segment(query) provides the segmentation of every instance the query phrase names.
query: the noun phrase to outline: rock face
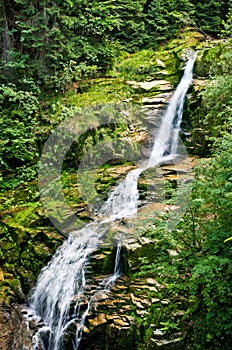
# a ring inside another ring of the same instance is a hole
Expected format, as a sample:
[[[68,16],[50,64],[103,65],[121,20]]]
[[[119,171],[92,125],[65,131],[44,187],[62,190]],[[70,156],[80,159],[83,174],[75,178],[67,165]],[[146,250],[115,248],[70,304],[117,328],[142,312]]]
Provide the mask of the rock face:
[[[80,350],[86,350],[111,349],[115,350],[122,349],[136,349],[143,344],[143,349],[184,349],[181,343],[181,338],[185,335],[180,331],[167,332],[163,324],[158,321],[159,317],[166,312],[170,312],[169,321],[177,324],[181,322],[186,310],[186,305],[177,300],[169,300],[163,296],[166,286],[157,281],[154,277],[129,278],[128,276],[123,276],[118,279],[113,287],[110,291],[98,294],[90,312],[86,319],[85,327],[83,331],[83,337],[80,346]],[[150,319],[151,309],[156,310],[157,320]],[[174,302],[178,307],[175,312],[168,311]],[[146,334],[148,331],[151,336],[146,344]],[[147,329],[144,328],[143,324],[147,324]],[[135,250],[135,243],[132,248]]]
[[[124,240],[122,251],[122,262],[124,275],[117,280],[111,291],[98,295],[87,318],[80,347],[81,350],[97,350],[101,349],[108,350],[129,349],[133,350],[139,348],[146,350],[155,349],[174,349],[178,350],[185,349],[184,340],[186,328],[183,318],[189,305],[187,300],[182,296],[177,295],[169,299],[169,287],[166,283],[162,283],[157,269],[157,276],[149,273],[142,274],[144,256],[152,266],[160,248],[159,241],[154,238],[141,237]],[[173,86],[169,81],[157,79],[144,82],[126,81],[141,97],[139,101],[149,124],[156,128],[159,124],[160,118],[172,95]],[[175,182],[183,179],[188,180],[196,159],[192,158],[190,162],[176,165],[163,165],[160,170],[167,181]],[[162,212],[176,211],[177,207],[156,202],[149,204],[156,208],[147,207],[149,213],[155,210]],[[166,251],[168,261],[172,264],[178,258],[179,252],[169,247]],[[146,208],[142,208],[138,214],[141,220],[147,220],[146,213]],[[107,256],[101,255],[95,258],[104,266],[104,259],[109,260],[110,252]],[[200,91],[204,84],[201,80],[195,80],[195,90]],[[148,185],[149,179],[147,176],[145,183],[141,178],[139,182],[141,187]],[[158,62],[161,68],[165,68],[165,64],[162,61]],[[140,274],[141,272],[141,277],[133,277]],[[90,283],[94,284],[93,279]]]
[[[20,307],[14,304],[10,306],[8,306],[1,302],[0,307],[0,350],[8,350],[12,349],[17,350],[27,350],[31,349],[31,336],[28,332],[26,323],[23,318],[22,313]]]

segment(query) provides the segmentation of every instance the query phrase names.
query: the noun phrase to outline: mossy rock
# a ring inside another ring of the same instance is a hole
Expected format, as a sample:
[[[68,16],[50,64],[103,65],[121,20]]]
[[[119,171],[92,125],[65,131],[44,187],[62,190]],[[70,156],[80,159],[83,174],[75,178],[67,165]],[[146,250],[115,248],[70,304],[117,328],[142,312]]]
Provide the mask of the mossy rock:
[[[211,42],[207,45],[203,46],[201,50],[198,54],[195,65],[195,74],[199,77],[204,77],[209,78],[210,75],[215,75],[219,73],[218,69],[220,69],[220,63],[219,65],[217,64],[221,62],[221,55],[228,50],[227,49],[226,45],[228,44],[222,40],[217,40],[219,41],[213,41]]]
[[[9,303],[13,302],[13,301],[17,300],[20,302],[24,302],[25,300],[25,296],[23,292],[22,291],[21,284],[19,279],[5,279],[4,281],[0,282],[0,294],[1,298]]]
[[[99,248],[91,257],[90,262],[91,270],[94,275],[99,274],[111,274],[114,272],[115,256],[115,249],[111,248],[106,248],[108,249]]]

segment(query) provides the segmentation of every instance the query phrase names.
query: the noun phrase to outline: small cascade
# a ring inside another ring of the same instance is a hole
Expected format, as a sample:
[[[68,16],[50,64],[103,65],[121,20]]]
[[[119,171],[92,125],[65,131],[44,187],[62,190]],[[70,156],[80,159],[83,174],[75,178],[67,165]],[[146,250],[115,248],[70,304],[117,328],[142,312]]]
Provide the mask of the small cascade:
[[[116,220],[135,217],[139,203],[139,195],[137,185],[138,178],[143,171],[160,163],[168,157],[173,157],[178,150],[178,136],[181,123],[185,96],[192,79],[192,72],[196,55],[194,54],[189,60],[186,66],[183,77],[176,90],[161,123],[158,133],[155,138],[153,148],[149,159],[145,167],[132,170],[127,175],[110,194],[108,199],[99,212],[101,220],[93,222],[77,232],[73,232],[58,250],[49,264],[42,270],[29,301],[30,312],[36,320],[42,320],[44,324],[38,331],[33,339],[34,343],[33,350],[62,350],[66,335],[72,325],[76,331],[76,335],[73,341],[73,350],[78,350],[81,341],[85,320],[91,309],[94,298],[99,291],[109,291],[112,286],[121,273],[121,264],[120,260],[121,242],[118,243],[115,260],[114,272],[100,283],[91,296],[87,298],[86,287],[86,274],[90,256],[99,245],[99,241],[106,231],[106,226]]]
[[[45,340],[49,345],[45,348],[48,350],[60,349],[65,331],[69,325],[67,321],[69,318],[74,296],[77,294],[83,296],[84,294],[86,281],[85,276],[86,269],[90,255],[97,246],[97,238],[93,227],[88,226],[81,230],[83,237],[82,241],[75,234],[71,234],[54,256],[52,260],[45,269],[43,269],[38,279],[36,287],[30,299],[30,308],[38,315],[42,316],[43,320],[46,325],[44,329],[40,329],[40,334],[44,336],[44,331],[49,337]],[[80,305],[76,304],[74,312],[74,317],[73,321],[79,318],[80,314]]]
[[[117,247],[113,274],[101,281],[95,291],[90,298],[86,300],[86,295],[85,291],[86,283],[86,272],[90,256],[97,247],[98,240],[96,236],[99,232],[95,224],[90,225],[78,232],[83,234],[82,242],[76,234],[70,234],[69,238],[64,243],[57,251],[52,260],[47,267],[43,269],[38,279],[36,287],[30,299],[30,311],[33,311],[33,315],[35,320],[39,321],[42,315],[44,324],[35,335],[33,341],[33,349],[55,350],[59,350],[63,349],[63,340],[70,326],[75,325],[76,329],[75,343],[72,349],[78,349],[81,339],[86,317],[89,313],[96,294],[100,291],[109,291],[121,273],[120,255],[121,247],[120,242]],[[85,311],[82,310],[83,302],[87,304]]]
[[[117,247],[117,251],[116,252],[114,272],[113,275],[106,278],[101,282],[96,290],[93,295],[89,298],[87,307],[85,311],[81,317],[81,321],[79,326],[76,330],[75,347],[74,349],[78,349],[79,346],[82,338],[83,328],[84,328],[85,320],[91,308],[93,301],[95,297],[99,291],[109,291],[110,289],[118,278],[120,277],[121,273],[120,255],[121,249],[121,244],[119,243]]]
[[[116,254],[115,262],[114,273],[113,275],[105,279],[101,284],[102,289],[107,291],[108,290],[112,287],[114,283],[121,274],[121,254],[120,256],[121,250],[121,243],[118,243]]]
[[[137,187],[137,181],[139,176],[143,170],[142,168],[138,168],[130,171],[127,175],[124,181],[120,182],[119,184],[110,195],[108,199],[101,209],[99,214],[107,218],[102,221],[104,222],[111,222],[118,219],[125,218],[130,218],[134,216],[137,212],[139,193]]]

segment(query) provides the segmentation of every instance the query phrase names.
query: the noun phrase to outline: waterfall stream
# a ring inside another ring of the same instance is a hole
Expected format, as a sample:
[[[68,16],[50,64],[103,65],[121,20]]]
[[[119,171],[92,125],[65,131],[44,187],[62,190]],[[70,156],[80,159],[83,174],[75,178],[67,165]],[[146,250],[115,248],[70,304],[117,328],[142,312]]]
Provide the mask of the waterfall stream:
[[[162,119],[162,121],[157,135],[156,135],[153,147],[147,166],[147,168],[154,166],[167,158],[173,157],[176,155],[178,148],[178,142],[180,127],[182,119],[183,110],[185,98],[188,89],[192,81],[193,73],[193,68],[196,57],[196,53],[194,53],[188,62],[185,68],[183,76],[172,97],[168,106],[167,110]]]
[[[126,177],[110,194],[108,199],[102,207],[99,213],[101,220],[89,224],[78,232],[73,232],[58,250],[48,265],[42,270],[35,287],[31,294],[29,301],[29,312],[36,320],[43,320],[43,324],[33,338],[33,350],[62,350],[67,331],[73,326],[76,331],[75,340],[73,340],[73,350],[78,349],[82,336],[85,319],[91,308],[93,298],[99,290],[109,290],[121,273],[120,260],[121,242],[118,243],[115,260],[115,266],[113,274],[103,280],[92,294],[86,299],[86,273],[91,255],[99,245],[99,239],[104,235],[105,225],[121,219],[134,217],[137,213],[139,201],[139,195],[137,187],[137,182],[140,175],[144,170],[157,165],[167,158],[173,157],[178,151],[178,138],[185,97],[192,80],[192,72],[196,55],[194,54],[188,61],[182,78],[175,92],[163,117],[158,132],[155,136],[153,148],[150,157],[145,166],[130,171]],[[86,309],[83,312],[83,301]]]

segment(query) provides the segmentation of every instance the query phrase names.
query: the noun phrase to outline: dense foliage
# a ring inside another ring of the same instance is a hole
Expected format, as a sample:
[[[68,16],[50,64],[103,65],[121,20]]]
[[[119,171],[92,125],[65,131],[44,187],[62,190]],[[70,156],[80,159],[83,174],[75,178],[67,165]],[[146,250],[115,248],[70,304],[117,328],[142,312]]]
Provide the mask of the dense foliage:
[[[38,84],[45,83],[51,84],[68,83],[63,81],[62,72],[69,67],[69,80],[77,79],[85,73],[104,72],[112,63],[120,44],[131,50],[135,50],[146,45],[151,47],[162,41],[174,36],[178,29],[187,23],[194,24],[207,33],[214,35],[218,34],[226,17],[230,1],[220,1],[212,0],[206,3],[192,0],[170,1],[121,0],[116,2],[112,1],[96,1],[74,0],[62,2],[58,1],[50,2],[46,1],[4,0],[1,5],[2,47],[1,71],[3,81],[16,81],[22,83],[21,79],[33,77]]]
[[[197,241],[202,242],[197,249],[199,255],[195,260],[190,281],[191,291],[195,298],[193,315],[196,321],[194,331],[194,342],[200,348],[207,348],[208,344],[213,344],[214,348],[219,348],[223,343],[223,350],[232,347],[229,338],[232,327],[231,319],[232,311],[231,297],[232,293],[231,246],[231,241],[225,242],[231,235],[232,209],[232,138],[231,130],[232,122],[231,96],[232,92],[232,76],[231,61],[232,55],[231,48],[225,47],[216,50],[216,57],[220,51],[219,59],[215,59],[215,53],[211,62],[212,81],[202,93],[203,109],[205,111],[204,128],[209,131],[207,137],[211,144],[212,155],[210,161],[203,161],[197,170],[195,181],[192,203],[194,208],[195,232],[191,232],[197,235]]]

